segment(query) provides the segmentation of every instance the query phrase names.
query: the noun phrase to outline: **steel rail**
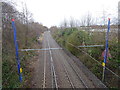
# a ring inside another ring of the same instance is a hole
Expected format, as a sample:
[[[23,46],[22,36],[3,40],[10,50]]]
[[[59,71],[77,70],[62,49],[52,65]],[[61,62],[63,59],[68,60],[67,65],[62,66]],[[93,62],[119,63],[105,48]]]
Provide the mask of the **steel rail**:
[[[48,46],[50,55],[51,67],[53,77],[52,84],[52,88],[56,88],[58,90],[58,86],[57,81],[55,69],[53,61],[52,53],[50,47],[49,41],[47,37]]]

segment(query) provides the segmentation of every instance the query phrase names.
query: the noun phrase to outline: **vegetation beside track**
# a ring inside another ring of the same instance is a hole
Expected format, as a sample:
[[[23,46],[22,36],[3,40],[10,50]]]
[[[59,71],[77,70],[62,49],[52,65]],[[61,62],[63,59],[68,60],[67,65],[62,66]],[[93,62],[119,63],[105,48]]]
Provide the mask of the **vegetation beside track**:
[[[3,15],[2,20],[3,32],[2,41],[2,87],[5,88],[21,88],[30,86],[28,85],[24,85],[31,79],[31,75],[32,71],[30,68],[30,62],[34,62],[31,60],[38,54],[35,51],[23,52],[20,51],[20,49],[35,48],[41,48],[41,42],[38,42],[39,35],[40,36],[42,36],[42,34],[46,29],[47,31],[47,27],[43,26],[43,25],[33,21],[26,20],[26,17],[21,18],[19,18],[23,16],[23,13],[19,12],[15,9],[15,7],[9,3],[3,3],[2,8],[3,6]],[[23,75],[23,81],[24,82],[20,83],[19,78],[17,67],[17,63],[15,55],[15,49],[14,42],[13,31],[11,23],[11,19],[13,18],[15,19],[15,23],[17,31],[17,38],[19,50],[19,55],[21,67],[23,70],[22,77]],[[17,13],[12,13],[13,11]],[[10,11],[12,12],[9,12]]]
[[[104,58],[103,58],[102,54],[105,48],[105,32],[93,31],[95,32],[84,30],[80,30],[76,28],[70,28],[60,29],[56,28],[56,30],[52,31],[52,28],[51,31],[54,38],[58,43],[60,45],[68,50],[74,55],[80,59],[84,64],[85,65],[101,80],[102,80],[102,64]],[[118,54],[118,40],[117,33],[113,32],[110,32],[109,37],[109,51],[111,55],[112,56],[108,58],[106,66],[117,74],[119,74],[118,71],[120,69],[118,64],[120,64],[120,56]],[[106,70],[105,77],[105,85],[111,88],[117,88],[118,86],[118,77],[117,77],[108,70]],[[104,45],[104,47],[89,47],[85,48],[81,47],[79,48],[80,50],[77,49],[68,43],[70,43],[74,45],[74,46],[91,45]],[[102,63],[100,64],[99,64],[90,57],[91,56],[99,62]],[[84,52],[88,53],[90,55],[85,54]]]

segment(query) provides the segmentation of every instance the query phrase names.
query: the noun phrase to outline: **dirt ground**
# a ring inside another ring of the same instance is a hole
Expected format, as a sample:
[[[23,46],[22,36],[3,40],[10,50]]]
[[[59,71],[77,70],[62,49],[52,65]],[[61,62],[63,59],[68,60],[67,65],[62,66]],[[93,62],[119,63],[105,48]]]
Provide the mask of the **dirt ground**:
[[[36,85],[35,81],[36,82],[38,81],[35,79],[37,74],[36,71],[37,69],[38,71],[39,63],[40,59],[39,61],[40,58],[38,57],[42,57],[39,55],[41,55],[39,51],[35,51],[35,53],[36,55],[29,60],[28,59],[27,65],[28,65],[27,69],[29,73],[30,76],[28,78],[27,77],[23,86],[25,88],[34,88]],[[34,47],[39,49],[42,48],[43,34],[38,38],[38,44],[36,45],[34,45]],[[41,51],[41,53],[42,53],[42,52]]]

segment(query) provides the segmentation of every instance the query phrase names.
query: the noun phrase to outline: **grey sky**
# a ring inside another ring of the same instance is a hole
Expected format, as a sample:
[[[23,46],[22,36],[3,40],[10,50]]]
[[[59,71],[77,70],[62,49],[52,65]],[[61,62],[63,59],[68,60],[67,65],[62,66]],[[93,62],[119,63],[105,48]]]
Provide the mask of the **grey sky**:
[[[112,14],[107,17],[111,17],[117,15],[117,11],[118,1],[120,0],[15,0],[19,2],[21,1],[25,1],[27,5],[29,11],[32,12],[34,17],[35,21],[37,21],[41,23],[46,26],[51,27],[49,26],[55,25],[59,26],[59,25],[64,19],[65,17],[68,21],[69,20],[71,16],[72,17],[79,20],[83,17],[82,16],[86,15],[88,12],[92,14],[92,15],[96,20],[96,17],[98,21],[100,21],[103,14],[103,8],[107,13],[105,14]]]

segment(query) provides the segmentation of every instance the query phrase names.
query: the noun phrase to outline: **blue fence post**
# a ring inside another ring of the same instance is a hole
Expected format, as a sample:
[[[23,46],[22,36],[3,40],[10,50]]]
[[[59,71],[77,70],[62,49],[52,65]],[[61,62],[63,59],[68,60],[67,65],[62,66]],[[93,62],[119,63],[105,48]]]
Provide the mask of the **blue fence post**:
[[[108,54],[108,38],[109,40],[108,36],[109,38],[110,25],[110,18],[108,18],[108,29],[106,33],[106,43],[105,47],[104,60],[102,64],[103,68],[102,81],[104,81],[105,73],[105,69],[106,63],[108,56],[107,58]]]
[[[12,27],[14,31],[14,41],[16,53],[16,58],[18,67],[18,71],[19,77],[20,82],[22,82],[22,69],[20,65],[20,62],[18,50],[18,46],[16,33],[16,29],[14,19],[12,19]]]

